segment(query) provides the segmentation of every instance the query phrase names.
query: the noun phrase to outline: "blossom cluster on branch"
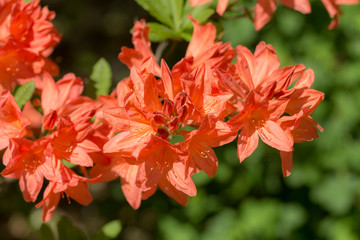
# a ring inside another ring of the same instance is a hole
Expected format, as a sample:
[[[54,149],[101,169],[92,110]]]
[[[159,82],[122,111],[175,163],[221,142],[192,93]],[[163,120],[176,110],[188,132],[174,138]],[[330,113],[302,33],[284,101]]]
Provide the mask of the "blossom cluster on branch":
[[[254,10],[254,16],[253,20],[254,24],[256,30],[259,30],[265,26],[271,19],[277,7],[277,0],[257,0]],[[339,5],[353,5],[358,3],[358,0],[321,0],[329,15],[332,20],[328,27],[329,29],[333,29],[339,25],[339,18],[342,12]],[[304,14],[308,14],[311,13],[311,6],[309,0],[279,0],[283,5],[287,7],[295,10]],[[229,0],[218,0],[217,8],[216,11],[219,15],[223,15],[229,3]],[[190,0],[190,5],[195,6],[211,2],[214,0]]]
[[[57,82],[51,76],[57,73],[57,66],[47,58],[56,44],[60,41],[60,37],[50,21],[55,15],[46,8],[40,8],[38,0],[25,4],[21,0],[0,1],[0,37],[1,41],[0,56],[1,79],[0,112],[0,148],[5,150],[2,163],[7,167],[0,173],[5,177],[18,179],[24,199],[29,202],[36,202],[42,189],[44,194],[35,207],[43,207],[43,221],[49,221],[61,198],[65,196],[87,206],[92,200],[87,184],[120,178],[124,195],[131,206],[135,209],[139,208],[141,201],[150,197],[158,188],[179,203],[185,206],[189,196],[196,196],[196,187],[191,176],[202,170],[211,177],[217,172],[218,162],[214,148],[232,142],[237,137],[237,152],[240,162],[250,156],[258,146],[259,138],[268,145],[279,150],[284,176],[288,176],[292,168],[292,154],[295,143],[310,141],[318,137],[317,130],[323,130],[316,121],[310,116],[324,97],[323,93],[310,88],[314,81],[314,72],[301,64],[290,66],[280,67],[280,62],[272,45],[260,42],[253,53],[244,46],[239,45],[234,50],[230,43],[223,43],[216,40],[216,27],[210,23],[202,25],[190,16],[194,28],[192,37],[184,57],[170,68],[163,58],[159,63],[154,56],[148,36],[150,30],[143,19],[135,23],[132,40],[134,48],[123,47],[118,57],[130,70],[130,76],[122,80],[111,94],[99,96],[96,101],[81,94],[84,88],[83,81],[70,72]],[[22,84],[30,80],[36,81],[36,89],[30,99],[21,109],[10,92],[18,84]]]
[[[58,66],[47,57],[52,53],[54,47],[60,42],[61,37],[50,21],[55,17],[55,13],[51,11],[46,7],[42,8],[39,5],[39,0],[28,3],[27,4],[22,1],[8,0],[1,0],[0,5],[0,90],[4,89],[11,90],[18,84],[22,84],[30,80],[35,81],[38,88],[41,88],[41,74],[46,72],[52,75],[57,75],[59,71]]]

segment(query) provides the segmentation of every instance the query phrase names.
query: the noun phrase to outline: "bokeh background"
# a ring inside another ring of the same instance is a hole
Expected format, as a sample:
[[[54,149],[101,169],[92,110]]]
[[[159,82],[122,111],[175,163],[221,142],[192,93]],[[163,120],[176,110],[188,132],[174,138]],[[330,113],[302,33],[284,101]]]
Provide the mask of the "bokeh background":
[[[219,19],[225,30],[221,41],[231,41],[234,48],[238,43],[252,49],[262,40],[274,46],[283,66],[302,63],[315,71],[316,78],[313,88],[325,93],[325,99],[312,116],[326,130],[313,142],[295,144],[294,169],[289,177],[283,179],[279,152],[261,143],[253,155],[240,164],[237,158],[235,143],[215,149],[219,160],[219,169],[213,179],[201,173],[194,176],[199,195],[190,199],[186,207],[181,206],[159,191],[149,199],[143,202],[139,210],[134,210],[128,205],[121,191],[120,181],[98,184],[90,187],[95,201],[88,206],[80,206],[74,201],[69,204],[63,199],[50,222],[44,225],[41,220],[41,209],[36,209],[33,204],[24,202],[17,182],[0,177],[0,239],[54,239],[93,239],[114,239],[141,240],[162,239],[181,240],[204,239],[208,240],[229,239],[316,239],[345,240],[360,239],[360,40],[360,6],[342,6],[344,14],[340,20],[340,27],[331,31],[327,29],[330,19],[321,1],[312,1],[312,14],[304,15],[279,5],[273,20],[259,32],[255,31],[250,20],[246,18],[228,21]],[[62,0],[42,0],[41,5],[46,5],[57,14],[54,23],[63,35],[62,41],[51,56],[58,62],[62,73],[73,72],[87,82],[93,65],[102,56],[111,64],[114,85],[129,73],[126,67],[118,61],[117,56],[122,46],[132,47],[130,30],[135,20],[144,18],[148,21],[155,20],[133,0],[109,0],[105,1],[85,0],[68,1]],[[187,42],[180,42],[168,60],[170,64],[184,57]],[[245,3],[252,7],[255,2],[250,1]],[[154,51],[158,44],[153,44]]]

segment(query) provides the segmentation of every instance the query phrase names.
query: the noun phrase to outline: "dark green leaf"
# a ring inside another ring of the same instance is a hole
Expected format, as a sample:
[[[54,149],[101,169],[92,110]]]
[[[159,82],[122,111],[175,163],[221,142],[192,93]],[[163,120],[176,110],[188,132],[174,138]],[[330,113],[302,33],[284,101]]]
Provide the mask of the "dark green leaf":
[[[55,240],[54,235],[51,229],[47,224],[43,223],[41,226],[40,230],[39,231],[39,236],[40,234],[39,239],[42,240]]]
[[[191,38],[192,38],[192,34],[184,32],[180,33],[181,38],[182,38],[187,41],[190,42]]]
[[[188,17],[189,14],[200,23],[202,23],[206,21],[215,11],[209,7],[209,4],[204,4],[197,6],[193,8],[188,4],[190,3],[186,3],[184,9],[184,11],[181,25],[181,29],[184,30],[188,30],[192,29],[192,23],[190,19]]]
[[[188,125],[187,125],[182,128],[180,129],[187,131],[191,131],[199,129],[197,128],[199,127]]]
[[[168,1],[170,5],[172,13],[173,23],[174,21],[174,27],[175,31],[179,31],[182,19],[182,15],[184,4],[184,0],[162,0],[164,1]]]
[[[34,92],[35,88],[35,83],[34,81],[30,81],[21,86],[19,86],[16,90],[14,94],[14,97],[20,108],[22,108],[28,100],[30,100]]]
[[[105,234],[101,231],[99,231],[95,233],[91,236],[90,240],[109,240],[110,238],[104,235]]]
[[[76,165],[67,161],[63,159],[62,158],[62,162],[66,167],[71,168],[75,167]]]
[[[175,135],[177,136],[172,136],[170,140],[170,143],[173,144],[174,144],[185,141],[185,137],[181,135]]]
[[[72,239],[81,240],[85,240],[87,239],[83,231],[79,228],[73,225],[70,219],[66,217],[62,217],[59,221],[57,225],[59,237],[59,240],[67,240]]]
[[[111,68],[109,64],[104,58],[100,58],[95,64],[93,67],[93,70],[90,76],[90,79],[95,82],[96,94],[96,96],[103,94],[105,95],[110,93],[109,92],[111,87],[112,81],[112,73]]]
[[[166,26],[158,23],[152,22],[148,23],[148,24],[151,28],[149,36],[150,41],[155,42],[164,41],[168,39],[178,39],[180,38],[178,33],[175,32]]]
[[[165,6],[162,0],[135,0],[136,2],[146,10],[155,18],[161,22],[173,28],[174,26],[173,22],[170,16],[171,15],[169,11],[170,11],[168,7],[167,8],[167,3]]]

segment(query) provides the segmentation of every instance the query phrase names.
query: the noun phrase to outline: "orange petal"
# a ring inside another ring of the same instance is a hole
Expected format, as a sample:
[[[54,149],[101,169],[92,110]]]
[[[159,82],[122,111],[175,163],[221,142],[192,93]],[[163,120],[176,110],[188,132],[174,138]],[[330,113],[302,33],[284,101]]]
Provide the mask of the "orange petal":
[[[283,175],[284,177],[288,177],[291,173],[291,171],[293,167],[292,158],[293,158],[293,154],[292,152],[288,152],[280,151],[280,153],[282,164],[282,169]]]
[[[288,152],[293,151],[293,139],[290,139],[288,135],[284,131],[278,124],[270,120],[265,122],[261,128],[257,129],[257,131],[262,141],[270,146],[282,151]]]
[[[240,162],[241,162],[251,155],[254,152],[258,145],[259,138],[254,128],[246,127],[247,128],[243,128],[239,134],[238,138],[237,147],[237,154],[239,158]]]
[[[254,21],[255,29],[258,30],[259,30],[264,26],[270,21],[272,15],[276,9],[276,0],[258,0],[255,6],[254,13],[255,11]]]

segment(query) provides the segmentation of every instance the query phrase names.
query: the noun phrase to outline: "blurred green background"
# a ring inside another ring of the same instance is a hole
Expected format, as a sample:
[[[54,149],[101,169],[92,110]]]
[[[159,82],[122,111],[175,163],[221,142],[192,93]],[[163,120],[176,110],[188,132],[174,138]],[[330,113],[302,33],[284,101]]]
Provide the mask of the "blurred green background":
[[[212,179],[201,173],[194,176],[198,190],[198,196],[190,198],[187,207],[182,207],[159,191],[135,211],[127,204],[121,191],[120,181],[98,184],[90,187],[95,200],[89,206],[83,207],[72,201],[70,205],[63,198],[50,222],[44,225],[41,220],[41,209],[36,209],[33,204],[24,202],[17,181],[0,178],[0,239],[60,239],[114,239],[141,240],[162,239],[181,240],[204,239],[208,240],[229,239],[316,239],[345,240],[360,239],[360,40],[360,6],[342,6],[344,14],[340,19],[340,27],[331,31],[327,29],[330,19],[320,0],[312,3],[312,14],[304,15],[279,5],[271,22],[257,33],[249,19],[220,21],[225,30],[222,41],[231,41],[234,48],[238,44],[246,45],[252,52],[261,39],[274,46],[283,66],[302,63],[315,71],[316,78],[313,88],[325,93],[325,99],[312,116],[325,130],[315,141],[295,145],[294,168],[290,177],[282,178],[279,152],[261,143],[253,155],[240,164],[236,156],[236,143],[216,149],[220,164],[218,172]],[[58,0],[43,0],[41,5],[46,5],[57,14],[54,23],[63,35],[63,40],[51,56],[59,63],[62,73],[73,72],[87,81],[94,63],[101,57],[106,58],[112,66],[114,85],[129,73],[127,68],[116,59],[122,45],[132,48],[130,30],[135,20],[144,18],[148,21],[156,21],[132,0],[109,0],[105,1],[85,0],[68,1]],[[186,42],[182,42],[168,61],[175,62],[185,54]],[[154,50],[158,44],[153,44]]]

